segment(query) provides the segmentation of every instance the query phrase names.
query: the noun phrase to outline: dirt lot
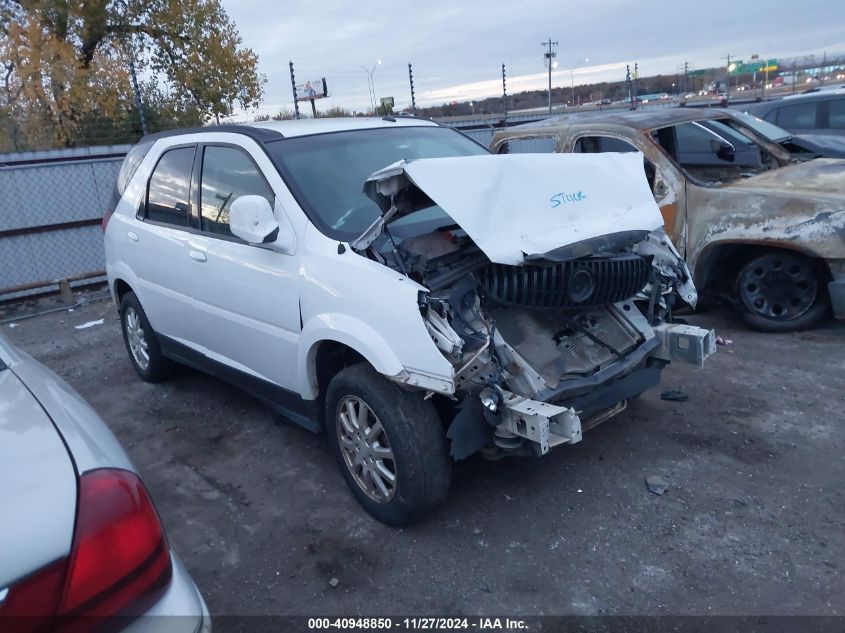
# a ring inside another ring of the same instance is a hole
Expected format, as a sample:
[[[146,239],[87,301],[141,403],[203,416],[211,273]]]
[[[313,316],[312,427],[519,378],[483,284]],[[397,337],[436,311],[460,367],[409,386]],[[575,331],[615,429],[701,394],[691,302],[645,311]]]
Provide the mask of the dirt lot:
[[[123,346],[116,311],[110,302],[98,301],[79,308],[1,326],[11,340],[59,373],[88,399],[122,441],[151,489],[174,547],[197,581],[213,614],[656,614],[845,614],[845,413],[845,325],[835,324],[795,336],[750,333],[722,311],[696,315],[689,321],[712,327],[735,344],[720,348],[703,371],[677,366],[665,371],[663,387],[646,395],[617,418],[586,434],[582,444],[559,448],[543,459],[489,463],[477,458],[458,464],[449,501],[426,522],[405,530],[390,529],[370,519],[352,499],[321,437],[279,419],[250,397],[214,379],[188,370],[168,384],[146,385],[134,374]],[[672,484],[664,497],[648,493],[644,479],[656,473]],[[684,404],[659,400],[660,390],[678,388],[690,396]],[[105,323],[77,331],[74,326],[102,318]]]

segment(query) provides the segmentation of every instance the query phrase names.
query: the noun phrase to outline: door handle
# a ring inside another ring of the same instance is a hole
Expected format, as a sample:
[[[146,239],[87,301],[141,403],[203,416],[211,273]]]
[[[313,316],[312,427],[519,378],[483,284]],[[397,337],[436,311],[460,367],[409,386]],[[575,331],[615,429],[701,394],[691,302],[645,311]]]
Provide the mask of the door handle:
[[[128,238],[132,241],[137,242],[139,241],[139,237],[137,233],[131,231],[127,233]]]
[[[189,257],[194,260],[198,262],[204,262],[208,260],[206,254],[201,251],[195,250],[189,250]]]

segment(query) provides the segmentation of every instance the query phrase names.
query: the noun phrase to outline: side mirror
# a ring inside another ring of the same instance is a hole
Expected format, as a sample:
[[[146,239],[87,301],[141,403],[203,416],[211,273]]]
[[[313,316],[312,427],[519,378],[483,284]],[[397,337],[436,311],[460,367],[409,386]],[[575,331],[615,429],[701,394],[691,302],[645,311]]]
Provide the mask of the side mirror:
[[[736,150],[733,145],[713,139],[710,143],[712,151],[716,154],[719,159],[729,162],[734,162]]]
[[[279,225],[275,219],[271,205],[264,197],[256,195],[245,195],[237,198],[231,205],[229,221],[231,230],[233,234],[251,244],[262,244],[274,241],[279,233]]]

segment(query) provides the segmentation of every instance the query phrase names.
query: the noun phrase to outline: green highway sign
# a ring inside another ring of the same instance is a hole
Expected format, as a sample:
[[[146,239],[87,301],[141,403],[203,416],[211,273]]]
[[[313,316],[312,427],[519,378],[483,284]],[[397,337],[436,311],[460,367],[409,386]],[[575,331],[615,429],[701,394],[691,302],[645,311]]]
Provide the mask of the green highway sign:
[[[751,61],[746,63],[741,60],[732,61],[729,72],[733,75],[754,73],[759,72],[774,71],[778,69],[778,59],[768,59],[764,60],[760,59]]]

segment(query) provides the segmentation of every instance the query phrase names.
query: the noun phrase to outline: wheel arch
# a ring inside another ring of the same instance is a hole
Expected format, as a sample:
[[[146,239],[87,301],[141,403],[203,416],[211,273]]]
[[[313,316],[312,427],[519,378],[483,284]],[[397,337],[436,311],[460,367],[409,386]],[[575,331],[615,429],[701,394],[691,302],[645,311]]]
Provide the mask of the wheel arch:
[[[364,323],[345,315],[324,315],[306,323],[301,334],[298,364],[299,390],[303,397],[310,399],[319,398],[324,391],[322,381],[326,381],[326,367],[337,368],[337,359],[341,357],[346,362],[353,360],[357,362],[365,361],[381,374],[388,376],[397,376],[403,371],[404,367],[386,341],[374,330]]]
[[[112,293],[115,303],[119,306],[124,296],[129,292],[135,292],[128,282],[121,278],[116,278],[113,283]]]
[[[719,241],[711,244],[704,248],[696,260],[693,276],[696,287],[701,292],[721,281],[732,281],[734,276],[745,263],[751,259],[768,252],[777,251],[797,252],[815,261],[829,277],[830,272],[825,260],[816,253],[793,242],[785,241],[757,240],[736,240],[734,241]]]

